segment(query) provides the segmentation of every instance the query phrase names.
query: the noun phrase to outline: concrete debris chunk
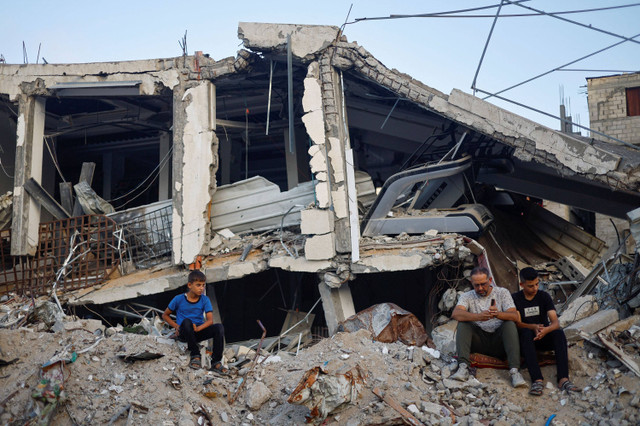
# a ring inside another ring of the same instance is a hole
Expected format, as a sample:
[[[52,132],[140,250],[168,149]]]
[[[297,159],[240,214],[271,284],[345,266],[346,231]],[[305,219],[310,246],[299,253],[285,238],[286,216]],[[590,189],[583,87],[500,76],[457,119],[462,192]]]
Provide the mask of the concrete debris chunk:
[[[579,297],[568,306],[563,311],[559,318],[560,326],[563,328],[574,322],[578,321],[591,315],[598,311],[598,305],[595,296],[589,295]]]
[[[593,334],[605,328],[619,320],[619,314],[617,310],[613,309],[606,309],[608,310],[599,311],[592,315],[572,324],[568,327],[564,329],[565,334],[568,340],[576,340],[580,339],[580,332],[591,334]]]
[[[457,326],[457,321],[452,320],[433,329],[431,333],[431,337],[433,341],[436,348],[442,353],[447,354],[451,354],[455,353],[456,349],[455,344],[455,334]]]
[[[97,195],[96,193],[87,182],[80,182],[73,186],[78,200],[85,214],[107,214],[115,212],[114,207],[105,200]]]
[[[245,400],[248,407],[252,410],[258,410],[263,404],[269,400],[271,396],[271,392],[263,382],[257,381],[247,389]]]
[[[444,293],[438,305],[438,309],[441,311],[449,311],[454,308],[457,301],[457,296],[458,294],[455,288],[448,288]]]
[[[392,303],[385,303],[372,306],[348,318],[339,325],[338,331],[344,331],[353,332],[360,329],[365,329],[371,332],[375,340],[388,343],[399,341],[410,346],[420,346],[424,345],[428,337],[424,328],[419,320],[411,313]]]
[[[306,406],[311,410],[307,418],[309,422],[321,423],[327,416],[345,404],[354,403],[360,394],[365,383],[365,374],[358,364],[356,367],[346,372],[331,374],[318,366],[311,369],[306,372],[297,386],[288,398],[287,402]]]

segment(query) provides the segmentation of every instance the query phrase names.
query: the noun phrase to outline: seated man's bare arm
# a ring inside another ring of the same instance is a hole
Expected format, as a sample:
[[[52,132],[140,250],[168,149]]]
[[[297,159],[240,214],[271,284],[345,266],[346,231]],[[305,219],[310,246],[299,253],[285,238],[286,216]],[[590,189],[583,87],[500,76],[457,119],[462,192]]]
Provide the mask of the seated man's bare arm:
[[[452,313],[452,319],[462,322],[479,321],[486,321],[492,318],[490,311],[484,311],[481,313],[474,313],[468,312],[464,306],[458,305],[454,309]]]
[[[520,318],[519,314],[515,307],[511,308],[510,308],[505,311],[498,311],[495,315],[495,317],[501,320],[506,321],[511,321],[518,322]]]

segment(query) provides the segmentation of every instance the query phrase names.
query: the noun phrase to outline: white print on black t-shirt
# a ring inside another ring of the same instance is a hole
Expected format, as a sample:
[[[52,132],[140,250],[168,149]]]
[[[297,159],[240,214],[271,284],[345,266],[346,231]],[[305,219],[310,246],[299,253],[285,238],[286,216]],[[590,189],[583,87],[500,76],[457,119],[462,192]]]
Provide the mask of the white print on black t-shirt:
[[[540,314],[540,311],[539,306],[536,306],[532,307],[528,307],[524,309],[525,318],[526,317],[531,317],[536,316]]]

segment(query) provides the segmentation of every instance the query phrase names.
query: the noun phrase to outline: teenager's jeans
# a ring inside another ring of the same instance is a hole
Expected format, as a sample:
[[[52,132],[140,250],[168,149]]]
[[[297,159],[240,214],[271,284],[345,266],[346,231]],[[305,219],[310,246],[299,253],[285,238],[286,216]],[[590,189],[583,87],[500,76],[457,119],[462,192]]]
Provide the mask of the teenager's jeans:
[[[193,322],[189,319],[184,319],[179,327],[179,340],[186,342],[189,350],[192,357],[200,354],[198,343],[204,340],[213,339],[213,343],[212,364],[214,364],[222,359],[222,355],[224,348],[224,329],[222,324],[214,324],[202,330],[195,332],[193,328]]]
[[[459,363],[465,363],[470,366],[469,356],[471,352],[475,352],[502,359],[506,356],[510,368],[519,368],[520,364],[520,347],[518,337],[518,332],[514,322],[510,321],[506,321],[494,332],[486,332],[471,322],[458,322],[456,334],[456,346]]]

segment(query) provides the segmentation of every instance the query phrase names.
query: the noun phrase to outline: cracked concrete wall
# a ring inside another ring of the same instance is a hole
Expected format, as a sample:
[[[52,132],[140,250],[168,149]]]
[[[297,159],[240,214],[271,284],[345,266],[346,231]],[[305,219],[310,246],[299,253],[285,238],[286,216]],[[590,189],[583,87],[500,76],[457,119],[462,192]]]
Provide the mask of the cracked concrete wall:
[[[215,176],[218,166],[218,140],[215,134],[215,87],[208,79],[197,83],[186,82],[174,91],[174,126],[173,130],[174,144],[173,167],[174,184],[173,193],[173,220],[172,224],[173,242],[173,256],[174,264],[190,264],[208,245],[210,230],[210,204],[216,187]]]
[[[325,120],[318,61],[308,64],[307,75],[304,80],[304,91],[302,100],[304,113],[302,120],[312,144],[308,151],[310,158],[309,164],[312,172],[315,176],[316,181],[315,190],[317,203],[314,209],[301,212],[301,223],[302,233],[308,235],[305,244],[305,259],[310,260],[323,260],[332,258],[336,255],[334,237],[334,218],[331,209],[331,173],[329,167],[328,150],[325,132]],[[318,219],[326,223],[326,228],[316,226]]]
[[[627,116],[627,109],[626,88],[640,87],[640,73],[613,76],[588,79],[588,100],[590,127],[595,130],[609,135],[632,144],[640,144],[640,116]],[[599,135],[592,136],[606,141],[607,139]]]

